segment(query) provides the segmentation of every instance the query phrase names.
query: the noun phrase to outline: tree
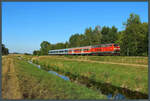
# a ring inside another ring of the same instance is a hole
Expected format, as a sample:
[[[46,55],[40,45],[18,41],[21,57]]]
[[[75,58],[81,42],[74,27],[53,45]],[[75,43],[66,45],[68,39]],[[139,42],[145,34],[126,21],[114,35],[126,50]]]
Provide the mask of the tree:
[[[86,38],[84,34],[80,34],[79,37],[79,41],[78,39],[80,46],[86,46],[87,45],[86,40]]]
[[[92,45],[101,44],[102,38],[102,34],[100,28],[100,26],[96,26],[94,30],[93,31],[92,37],[93,41],[92,39]]]
[[[111,28],[105,26],[103,27],[101,32],[103,37],[102,38],[102,43],[107,43],[105,44],[110,43],[115,43],[117,40],[117,33],[118,35],[117,28],[115,26],[111,26],[113,27]]]
[[[33,55],[37,55],[37,51],[35,49],[33,52]]]
[[[65,48],[69,48],[69,42],[65,42]]]
[[[72,35],[69,40],[69,47],[79,47],[80,45],[80,40],[79,42],[80,38],[80,36],[77,32],[76,34]]]
[[[24,53],[24,55],[32,55],[29,53]]]
[[[51,48],[51,44],[49,42],[45,41],[44,41],[39,45],[41,46],[40,51],[41,51],[41,55],[48,55],[48,52]]]
[[[34,50],[33,53],[33,55],[39,55],[37,56],[41,55],[41,52],[38,50]]]
[[[143,28],[142,26],[141,31],[144,35],[143,39],[144,39],[142,44],[140,45],[143,46],[143,54],[144,56],[148,56],[148,32],[149,34],[148,29],[148,23],[144,23],[142,24]]]
[[[4,44],[2,44],[2,55],[8,55],[9,53],[9,52],[8,48],[7,47],[6,49]]]
[[[64,43],[58,43],[56,44],[55,44],[54,48],[57,49],[64,49],[66,47]]]
[[[109,36],[110,28],[105,26],[104,26],[101,31],[103,38],[102,39],[102,43],[108,43],[109,41]]]
[[[130,14],[130,15],[129,19],[127,19],[125,31],[123,31],[119,40],[120,40],[121,54],[124,55],[136,56],[147,54],[148,48],[148,37],[147,39],[148,33],[148,24],[144,23],[141,23],[140,19],[138,15]]]
[[[92,28],[90,27],[88,28],[86,28],[85,31],[84,36],[85,34],[85,40],[86,46],[91,45],[92,45]]]
[[[128,18],[126,22],[123,23],[123,25],[125,25],[127,27],[133,24],[140,24],[141,23],[139,15],[132,13],[131,13],[129,18]]]
[[[109,39],[108,37],[109,41],[108,43],[115,43],[115,42],[117,39],[117,33],[118,35],[117,28],[114,26],[112,26],[112,27],[109,31],[108,35]]]

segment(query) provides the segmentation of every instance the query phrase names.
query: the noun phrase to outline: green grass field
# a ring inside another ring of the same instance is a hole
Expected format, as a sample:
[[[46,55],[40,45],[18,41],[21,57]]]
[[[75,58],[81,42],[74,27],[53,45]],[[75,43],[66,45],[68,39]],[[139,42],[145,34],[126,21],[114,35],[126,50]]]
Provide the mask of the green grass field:
[[[148,57],[144,57],[134,56],[61,56],[63,57],[71,59],[76,59],[89,60],[98,61],[109,62],[122,63],[135,64],[148,65]]]
[[[148,68],[144,62],[139,64],[135,62],[140,60],[147,61],[147,57],[124,57],[106,56],[105,60],[105,56],[42,56],[20,55],[13,55],[11,56],[7,56],[3,57],[2,82],[3,80],[2,89],[2,93],[5,99],[10,98],[8,95],[12,95],[15,96],[11,99],[70,99],[107,99],[107,94],[113,94],[113,96],[119,93],[123,95],[128,99],[148,99]],[[53,74],[48,73],[49,70],[55,71],[58,73],[69,77],[71,81],[67,81]],[[27,62],[27,61],[32,60],[36,64],[41,64],[41,70],[34,65]],[[129,60],[123,63],[128,65],[119,64],[121,60],[125,60]],[[127,62],[132,59],[133,63]],[[113,62],[117,64],[111,64],[110,62]],[[106,63],[100,63],[104,61]],[[111,61],[106,60],[108,59]],[[135,65],[138,64],[138,66]],[[16,87],[16,89],[13,88]]]
[[[17,58],[14,59],[15,63],[15,68],[17,75],[18,80],[19,82],[19,86],[23,96],[23,99],[104,99],[107,97],[99,92],[93,90],[88,88],[83,85],[79,85],[68,81],[63,80],[63,79],[58,77],[58,76],[48,73],[48,72],[41,69],[39,69],[35,66],[31,64],[27,63],[27,61],[17,59]]]
[[[83,61],[75,61],[71,59],[72,58],[80,58],[78,57],[71,57],[69,61],[68,59],[66,60],[61,57],[61,58],[58,56],[43,56],[34,58],[34,62],[40,64],[47,70],[54,70],[62,73],[67,75],[67,73],[70,73],[76,77],[86,77],[93,80],[97,82],[104,83],[108,83],[112,86],[118,87],[125,88],[129,90],[134,92],[138,92],[146,94],[148,94],[148,69],[147,67],[133,66],[129,66],[113,64],[107,64],[95,63]],[[87,58],[93,59],[92,55],[91,57],[89,57]],[[111,90],[109,91],[115,90],[110,87]],[[138,96],[138,94],[136,95],[133,94],[133,96]],[[119,92],[117,90],[113,92]],[[115,59],[118,61],[120,60]],[[135,60],[134,62],[136,63]],[[84,58],[86,58],[85,56]]]

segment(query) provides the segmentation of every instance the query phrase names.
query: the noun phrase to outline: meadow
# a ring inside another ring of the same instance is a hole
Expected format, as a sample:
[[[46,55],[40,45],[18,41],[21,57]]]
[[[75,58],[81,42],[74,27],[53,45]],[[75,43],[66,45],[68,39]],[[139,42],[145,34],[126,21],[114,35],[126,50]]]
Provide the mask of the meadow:
[[[44,70],[38,68],[32,64],[30,64],[25,60],[22,59],[23,56],[5,56],[7,57],[3,57],[2,63],[2,98],[5,99],[104,99],[107,97],[106,96],[97,91],[90,89],[83,85],[78,85],[78,84],[67,81],[64,80],[55,75],[51,74]],[[32,58],[29,56],[24,56],[24,58]]]
[[[146,62],[148,57],[122,57],[116,56],[118,57],[112,56],[43,56],[21,55],[9,55],[2,57],[2,97],[5,99],[108,99],[108,94],[112,94],[113,98],[118,94],[122,94],[127,99],[148,99],[148,66]],[[50,73],[47,71],[54,71],[62,75],[69,77],[70,81],[67,81],[61,78],[56,75]],[[38,67],[34,65],[27,62],[32,61],[33,63],[41,66],[41,69],[37,68]],[[119,64],[123,59],[127,59],[128,61],[124,61],[124,64]],[[137,61],[144,61],[139,64],[138,65]],[[132,58],[132,63],[127,62]]]
[[[69,56],[64,56],[65,58],[74,59],[80,59],[85,60],[98,61],[107,62],[120,63],[133,64],[148,65],[148,57],[134,56],[71,56],[67,55]]]
[[[65,56],[39,56],[41,57],[36,57],[32,58],[32,61],[37,64],[40,64],[43,68],[43,69],[48,71],[51,70],[56,71],[65,75],[69,76],[72,80],[82,84],[86,84],[87,87],[92,88],[96,90],[99,90],[105,94],[107,94],[111,93],[115,95],[115,94],[120,93],[124,95],[128,98],[134,99],[139,98],[147,98],[148,90],[148,64],[146,68],[146,63],[144,63],[136,65],[137,60],[144,59],[143,61],[145,62],[147,58],[143,57],[139,58],[138,56],[135,60],[132,60],[134,64],[129,64],[128,60],[127,63],[129,65],[121,65],[119,59],[113,59],[111,58],[113,62],[117,63],[118,60],[118,64],[109,64],[109,60],[107,63],[91,62],[94,60],[94,61],[98,61],[105,57],[90,56],[88,57],[78,56],[72,57],[74,56],[67,57],[69,56],[63,57]],[[110,56],[106,56],[106,58],[110,58]],[[134,57],[128,57],[130,59]],[[93,57],[98,57],[96,58]],[[115,57],[118,58],[120,57]],[[87,61],[84,60],[89,60]]]

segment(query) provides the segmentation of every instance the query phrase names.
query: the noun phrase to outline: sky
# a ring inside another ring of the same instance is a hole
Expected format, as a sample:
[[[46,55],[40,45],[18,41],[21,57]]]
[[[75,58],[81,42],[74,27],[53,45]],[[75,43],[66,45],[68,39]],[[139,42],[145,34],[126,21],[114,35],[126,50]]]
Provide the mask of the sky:
[[[53,44],[60,42],[64,42],[68,41],[70,36],[76,33],[83,34],[86,28],[90,27],[94,28],[97,25],[102,26],[100,27],[107,26],[112,27],[113,25],[118,28],[118,31],[124,30],[123,21],[124,23],[128,19],[130,14],[133,13],[138,14],[140,17],[142,22],[148,22],[148,2],[2,2],[2,43],[8,48],[10,53],[14,52],[25,53],[31,53],[35,50],[36,50],[40,49],[40,45],[42,41],[47,41]]]

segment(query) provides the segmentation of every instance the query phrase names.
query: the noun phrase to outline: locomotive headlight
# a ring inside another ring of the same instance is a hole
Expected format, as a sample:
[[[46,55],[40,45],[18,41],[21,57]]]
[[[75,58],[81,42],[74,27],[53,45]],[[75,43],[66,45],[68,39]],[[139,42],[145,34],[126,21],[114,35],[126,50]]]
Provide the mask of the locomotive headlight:
[[[114,50],[118,50],[118,48],[114,48]]]
[[[116,51],[120,51],[120,48],[118,47],[113,49]]]

